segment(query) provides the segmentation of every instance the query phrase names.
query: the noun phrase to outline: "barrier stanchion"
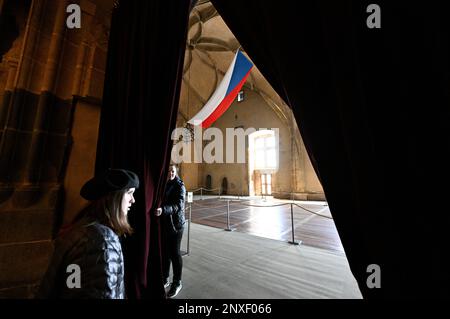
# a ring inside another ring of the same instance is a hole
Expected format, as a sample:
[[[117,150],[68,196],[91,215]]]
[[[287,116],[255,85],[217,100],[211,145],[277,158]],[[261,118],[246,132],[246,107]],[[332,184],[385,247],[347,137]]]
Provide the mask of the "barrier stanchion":
[[[187,254],[189,257],[190,249],[190,231],[191,227],[192,211],[192,203],[189,203],[189,215],[188,230],[187,247]]]
[[[203,195],[202,197],[203,193],[203,188],[200,188],[201,195],[200,200],[203,200]]]
[[[229,231],[234,231],[235,229],[230,228],[230,217],[229,206],[230,200],[227,200],[227,228],[224,230]]]
[[[221,199],[221,187],[219,187],[219,199]]]
[[[299,245],[300,243],[295,241],[294,231],[294,227],[293,212],[293,203],[290,204],[291,212],[291,219],[292,235],[292,241],[289,241],[289,243],[295,245]]]

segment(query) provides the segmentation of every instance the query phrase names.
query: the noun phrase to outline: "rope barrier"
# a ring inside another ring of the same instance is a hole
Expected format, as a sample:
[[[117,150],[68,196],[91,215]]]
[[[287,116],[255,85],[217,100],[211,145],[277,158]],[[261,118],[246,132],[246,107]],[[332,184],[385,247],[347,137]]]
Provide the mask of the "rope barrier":
[[[224,213],[224,212],[214,207],[206,206],[201,205],[194,202],[192,204],[199,207],[204,208],[206,208],[216,211],[223,213]],[[225,207],[224,205],[223,207]]]
[[[246,201],[240,200],[219,200],[224,202],[227,201],[233,202],[233,201],[241,203],[240,205],[249,207],[264,208],[280,207],[293,204],[292,205],[296,206],[301,209],[317,216],[329,219],[333,219],[332,217],[320,214],[316,212],[306,208],[296,203],[283,203],[272,205],[262,205],[248,204],[244,204],[244,202],[248,202],[253,200],[244,200]],[[200,205],[194,202],[193,204],[200,207],[205,208],[210,208],[208,209],[219,211],[218,209],[213,207]]]
[[[218,195],[220,199],[221,197],[221,188],[210,189],[202,187],[199,188],[191,191],[189,191],[193,193],[199,191],[200,191],[200,199],[203,200],[203,190],[208,191],[206,192],[210,192],[218,190]]]
[[[251,199],[249,200],[242,200],[238,198],[239,199],[229,199],[231,198],[223,199],[219,198],[219,201],[222,202],[228,201],[235,202],[245,202],[252,201]]]
[[[276,191],[272,193],[281,194],[285,194],[294,195],[297,193],[293,192],[288,192]],[[311,192],[308,192],[308,194],[324,194],[321,192],[313,191],[309,191]]]
[[[295,234],[294,236],[295,229],[293,213],[293,207],[295,206],[317,216],[329,219],[333,219],[332,217],[323,215],[306,208],[298,204],[293,202],[283,203],[272,205],[264,205],[244,204],[242,200],[237,200],[240,205],[248,207],[256,207],[261,208],[268,207],[272,208],[273,207],[279,207],[288,205],[290,206],[291,218],[292,240],[288,241],[289,244],[297,245],[301,244],[301,241],[295,241]],[[227,199],[226,212],[220,210],[215,207],[206,206],[198,204],[194,202],[190,203],[189,208],[189,219],[188,240],[187,253],[189,256],[189,247],[190,227],[190,223],[192,219],[191,213],[191,209],[193,205],[204,208],[220,212],[220,216],[221,214],[226,213],[227,219],[227,223],[225,231],[234,231],[235,229],[230,226],[230,203],[234,200]],[[320,212],[328,208],[322,208],[319,212]],[[246,203],[252,200],[245,200]],[[224,199],[220,201],[225,201]]]
[[[193,190],[187,191],[190,192],[196,192],[200,190],[211,191],[220,190],[220,188],[210,189],[205,188],[201,187],[200,188]]]
[[[268,207],[278,207],[292,204],[308,212],[321,217],[329,219],[333,219],[332,217],[323,215],[308,209],[302,206],[295,203],[281,203],[283,204],[269,205],[262,205],[242,204],[240,205],[251,207],[257,207],[261,208]]]
[[[302,206],[295,203],[292,204],[308,212],[321,217],[329,219],[333,219],[332,217],[323,215],[307,209],[303,207]],[[322,208],[321,212],[323,210]]]
[[[270,207],[278,207],[292,204],[290,203],[281,203],[283,204],[269,205],[256,205],[248,204],[250,205],[242,204],[243,206],[254,207],[263,207],[261,208]]]

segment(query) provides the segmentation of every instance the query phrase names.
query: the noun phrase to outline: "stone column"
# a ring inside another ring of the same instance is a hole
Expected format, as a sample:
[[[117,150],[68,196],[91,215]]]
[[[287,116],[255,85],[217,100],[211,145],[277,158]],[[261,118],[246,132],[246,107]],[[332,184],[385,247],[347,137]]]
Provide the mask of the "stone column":
[[[6,61],[9,67],[7,80],[5,88],[5,90],[12,91],[13,91],[14,87],[16,74],[18,65],[18,59],[12,57],[6,60]]]
[[[66,28],[66,9],[69,4],[69,0],[59,1],[59,5],[57,11],[51,39],[47,61],[45,70],[43,83],[42,88],[42,92],[47,92],[54,93],[55,88],[56,76],[57,72],[59,68],[60,57],[64,41],[64,35]]]
[[[85,96],[89,95],[91,80],[92,82],[92,75],[94,66],[94,62],[96,50],[96,48],[93,44],[93,46],[89,48],[89,54],[87,66],[88,64],[88,66],[85,78],[84,86],[83,87],[82,94]]]
[[[0,122],[2,131],[0,142],[0,202],[6,199],[12,192],[13,188],[11,178],[15,170],[11,167],[13,163],[11,159],[15,152],[19,119],[24,98],[24,94],[18,88],[18,81],[21,74],[23,79],[29,78],[30,71],[31,59],[38,32],[38,28],[33,26],[42,19],[38,18],[43,10],[43,0],[33,0],[29,9],[28,19],[22,41],[20,52],[15,56],[5,57],[4,60],[7,61],[10,67],[7,82],[3,105],[0,112]],[[25,58],[27,52],[29,57],[28,62]],[[28,81],[21,81],[25,83]]]
[[[33,0],[31,6],[29,16],[26,27],[23,43],[23,47],[20,55],[16,78],[14,81],[14,88],[27,90],[31,79],[33,60],[35,51],[40,39],[40,31],[42,20],[42,16],[45,10],[45,0]]]
[[[80,45],[78,52],[77,59],[74,76],[73,81],[72,91],[72,95],[76,96],[81,94],[81,86],[83,78],[83,73],[85,65],[86,57],[89,48],[88,43],[86,40],[82,40],[82,42]]]
[[[59,2],[52,34],[47,61],[43,79],[43,84],[41,88],[33,130],[27,164],[25,169],[24,184],[29,185],[39,182],[40,169],[42,160],[41,159],[45,149],[45,140],[48,134],[46,131],[48,127],[48,113],[54,102],[55,96],[55,85],[59,68],[60,57],[64,41],[64,35],[66,27],[66,9],[69,3],[68,0],[59,1]]]
[[[18,62],[18,58],[9,57],[11,58],[5,58],[6,63],[9,68],[8,70],[7,83],[6,81],[5,91],[2,103],[0,106],[0,141],[3,131],[4,127],[6,124],[6,120],[8,108],[12,93],[14,89],[14,82],[17,70]]]
[[[89,31],[92,26],[92,21],[95,14],[96,9],[96,5],[88,1],[81,1],[82,9],[82,37],[80,45],[77,54],[77,58],[73,80],[72,91],[72,95],[76,96],[79,95],[83,95],[83,91],[82,85],[85,71],[90,50],[90,44],[88,39],[89,35],[88,29]]]
[[[0,106],[0,204],[6,200],[11,196],[13,189],[9,182],[9,161],[8,150],[12,150],[11,138],[8,144],[8,139],[6,139],[6,127],[9,107],[14,88],[14,80],[17,70],[18,60],[10,57],[6,62],[9,67],[7,81],[3,97]]]

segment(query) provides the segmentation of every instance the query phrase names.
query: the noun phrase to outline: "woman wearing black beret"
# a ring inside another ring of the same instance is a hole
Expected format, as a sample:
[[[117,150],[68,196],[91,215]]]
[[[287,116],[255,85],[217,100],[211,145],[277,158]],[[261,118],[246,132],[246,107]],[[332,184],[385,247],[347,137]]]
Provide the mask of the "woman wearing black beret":
[[[139,187],[139,180],[136,174],[128,170],[120,169],[110,169],[105,172],[96,176],[85,183],[80,192],[81,196],[91,203],[79,213],[72,224],[61,229],[55,243],[55,249],[48,269],[42,281],[36,298],[86,298],[109,299],[125,299],[124,274],[124,265],[120,236],[133,233],[127,218],[128,210],[135,201],[133,194],[135,189]]]

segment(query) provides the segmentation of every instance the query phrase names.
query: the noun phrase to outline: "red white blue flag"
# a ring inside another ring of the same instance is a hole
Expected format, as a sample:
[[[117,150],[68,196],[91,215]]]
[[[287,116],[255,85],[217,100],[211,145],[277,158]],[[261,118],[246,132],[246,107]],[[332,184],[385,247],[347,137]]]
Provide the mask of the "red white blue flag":
[[[207,128],[215,122],[229,107],[234,100],[241,89],[252,69],[253,65],[245,56],[245,55],[238,50],[232,62],[220,84],[205,105],[188,123],[194,125],[199,125],[204,128]]]

